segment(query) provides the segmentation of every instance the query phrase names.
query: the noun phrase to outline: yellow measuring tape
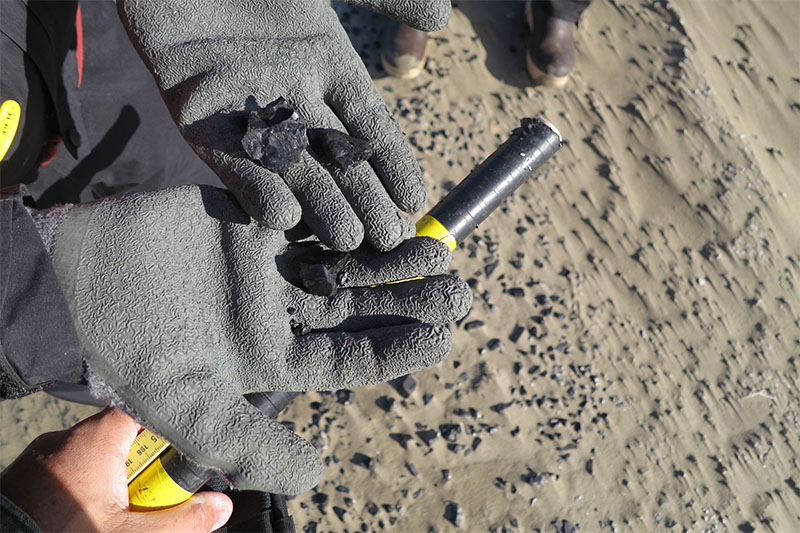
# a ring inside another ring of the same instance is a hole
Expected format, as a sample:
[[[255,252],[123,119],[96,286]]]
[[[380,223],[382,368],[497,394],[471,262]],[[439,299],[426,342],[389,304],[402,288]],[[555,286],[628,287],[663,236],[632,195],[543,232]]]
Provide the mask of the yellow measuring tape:
[[[14,100],[5,100],[0,106],[0,160],[5,157],[16,135],[21,117],[21,108],[18,102]]]
[[[136,437],[130,451],[126,461],[127,481],[129,484],[159,456],[170,444],[166,439],[157,435],[144,428]]]

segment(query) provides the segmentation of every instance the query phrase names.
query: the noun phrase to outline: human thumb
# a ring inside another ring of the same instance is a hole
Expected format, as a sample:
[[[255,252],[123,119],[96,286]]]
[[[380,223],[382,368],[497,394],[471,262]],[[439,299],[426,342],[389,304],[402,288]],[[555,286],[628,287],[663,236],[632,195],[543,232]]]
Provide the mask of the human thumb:
[[[209,533],[220,528],[227,523],[231,515],[233,508],[232,500],[224,494],[213,492],[201,492],[194,495],[188,500],[180,505],[173,508],[158,511],[146,512],[131,512],[127,518],[125,529],[133,531],[164,532],[172,531]]]
[[[378,13],[402,22],[417,29],[427,32],[440,30],[448,23],[451,11],[451,0],[419,0],[411,1],[389,0],[344,0],[348,3],[366,8]]]

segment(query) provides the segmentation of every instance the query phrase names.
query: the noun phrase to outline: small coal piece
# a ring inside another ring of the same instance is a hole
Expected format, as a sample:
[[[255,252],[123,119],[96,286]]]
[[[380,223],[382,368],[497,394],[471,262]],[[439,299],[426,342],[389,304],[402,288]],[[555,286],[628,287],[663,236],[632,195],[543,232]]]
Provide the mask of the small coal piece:
[[[392,398],[388,396],[384,395],[375,400],[376,405],[384,411],[388,413],[396,407],[396,401]]]
[[[395,388],[403,397],[408,398],[414,391],[416,389],[417,383],[416,379],[410,374],[399,378],[397,378],[391,381],[392,384]]]
[[[393,440],[397,441],[403,448],[407,448],[407,443],[414,438],[410,434],[400,433],[391,433],[390,436]]]
[[[299,257],[296,261],[299,267],[302,283],[307,292],[316,295],[329,297],[335,295],[340,285],[340,275],[349,257],[349,252],[342,252],[327,250],[316,249]]]
[[[463,516],[463,511],[460,505],[455,502],[450,501],[446,503],[444,518],[453,524],[454,526],[459,527],[461,523]]]
[[[279,173],[286,171],[289,167],[299,160],[302,153],[308,146],[305,123],[295,110],[287,105],[284,99],[280,97],[263,108],[251,111],[248,117],[248,126],[241,143],[248,156],[269,170]]]
[[[350,390],[345,389],[336,391],[337,402],[342,405],[351,405],[355,398],[355,393]]]
[[[439,428],[441,435],[447,440],[452,442],[458,439],[462,433],[462,429],[460,425],[456,424],[441,424]]]
[[[373,470],[375,463],[374,459],[364,454],[356,452],[351,459],[351,463],[369,470]]]
[[[439,435],[436,430],[422,430],[416,432],[417,436],[424,441],[426,445],[431,446],[437,439]]]
[[[369,142],[349,135],[334,129],[320,128],[308,129],[308,137],[313,150],[322,161],[344,171],[354,167],[369,159],[373,153],[373,148]]]
[[[571,523],[566,520],[561,520],[560,523],[557,519],[552,522],[552,524],[555,528],[556,533],[576,533],[576,527]]]

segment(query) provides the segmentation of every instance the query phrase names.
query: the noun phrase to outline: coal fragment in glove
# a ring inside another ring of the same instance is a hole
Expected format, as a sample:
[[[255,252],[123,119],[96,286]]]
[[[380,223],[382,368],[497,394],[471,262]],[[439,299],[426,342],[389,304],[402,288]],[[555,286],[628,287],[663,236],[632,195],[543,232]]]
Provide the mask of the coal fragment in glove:
[[[335,295],[340,285],[344,282],[342,269],[350,256],[349,252],[343,252],[317,249],[302,256],[297,259],[302,284],[306,291],[312,294],[322,296],[331,296]]]
[[[347,170],[358,165],[372,156],[373,150],[369,142],[349,135],[334,129],[315,128],[308,130],[308,136],[312,149],[325,163],[332,165],[342,170]]]
[[[295,110],[287,105],[284,99],[280,97],[263,108],[250,111],[248,118],[248,126],[241,143],[248,156],[273,172],[283,172],[296,162],[308,145],[305,123]]]

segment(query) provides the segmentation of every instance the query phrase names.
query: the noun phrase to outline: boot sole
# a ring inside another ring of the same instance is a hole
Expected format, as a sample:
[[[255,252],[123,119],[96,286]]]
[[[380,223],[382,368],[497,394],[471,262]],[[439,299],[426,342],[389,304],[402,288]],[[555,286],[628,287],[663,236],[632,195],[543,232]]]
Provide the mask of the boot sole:
[[[565,87],[569,80],[570,75],[560,76],[555,76],[547,73],[538,68],[532,58],[529,51],[526,46],[526,65],[529,75],[536,86],[537,85],[551,87],[559,89]],[[530,31],[533,31],[534,19],[532,5],[532,0],[528,0],[525,4],[525,18]]]

